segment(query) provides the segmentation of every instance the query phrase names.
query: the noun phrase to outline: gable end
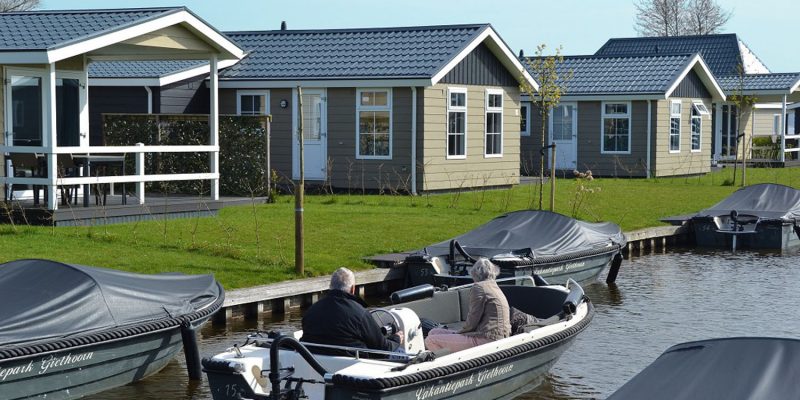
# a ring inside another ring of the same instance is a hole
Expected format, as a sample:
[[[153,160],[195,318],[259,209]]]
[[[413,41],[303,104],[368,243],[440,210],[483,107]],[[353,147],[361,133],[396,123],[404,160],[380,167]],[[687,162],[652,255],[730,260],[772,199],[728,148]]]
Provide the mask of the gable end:
[[[484,43],[481,43],[441,79],[440,83],[472,85],[493,86],[519,86],[518,81]]]
[[[705,86],[697,73],[692,69],[684,78],[675,89],[670,97],[693,98],[711,98],[712,96]]]

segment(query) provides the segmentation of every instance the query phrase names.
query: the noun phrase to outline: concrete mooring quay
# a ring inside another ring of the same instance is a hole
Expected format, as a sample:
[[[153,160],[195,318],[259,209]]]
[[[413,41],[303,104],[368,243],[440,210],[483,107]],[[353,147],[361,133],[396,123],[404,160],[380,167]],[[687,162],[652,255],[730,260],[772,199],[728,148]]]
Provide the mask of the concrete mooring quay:
[[[300,309],[309,306],[318,300],[321,294],[328,290],[330,276],[294,280],[248,288],[227,291],[223,308],[213,318],[213,324],[224,324],[230,319],[240,317],[247,319],[257,319],[261,313],[285,313],[294,308]],[[401,264],[407,253],[394,253],[369,257],[368,260],[380,268],[355,272],[357,287],[357,294],[362,297],[369,295],[387,295],[393,291],[402,288],[405,271]],[[664,226],[638,230],[625,233],[628,243],[622,254],[627,259],[657,252],[665,252],[668,246],[680,245],[686,243],[690,233],[685,226]]]

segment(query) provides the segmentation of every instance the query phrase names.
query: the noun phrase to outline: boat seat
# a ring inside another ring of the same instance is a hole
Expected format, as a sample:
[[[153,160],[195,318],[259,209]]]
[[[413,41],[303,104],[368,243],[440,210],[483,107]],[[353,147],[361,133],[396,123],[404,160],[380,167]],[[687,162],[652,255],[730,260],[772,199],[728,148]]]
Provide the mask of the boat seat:
[[[568,293],[557,287],[535,287],[535,288],[505,285],[499,286],[505,295],[509,305],[518,309],[523,312],[530,314],[541,320],[545,320],[560,313]],[[530,295],[532,289],[541,292],[535,296]],[[531,300],[535,297],[536,301]]]
[[[402,304],[402,306],[412,309],[420,318],[427,318],[442,324],[450,324],[462,321],[460,310],[461,306],[458,292],[450,291],[444,292],[436,292],[432,298],[421,299]]]

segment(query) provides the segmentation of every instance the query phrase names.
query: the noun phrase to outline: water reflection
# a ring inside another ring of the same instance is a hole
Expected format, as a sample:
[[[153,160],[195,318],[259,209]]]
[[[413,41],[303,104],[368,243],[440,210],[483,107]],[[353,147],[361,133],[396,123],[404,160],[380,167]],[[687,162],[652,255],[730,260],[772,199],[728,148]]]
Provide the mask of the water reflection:
[[[597,283],[586,287],[587,294],[596,306],[596,316],[585,332],[577,337],[571,348],[567,350],[540,387],[520,397],[529,400],[593,399],[606,397],[641,370],[669,347],[680,342],[718,337],[745,336],[765,336],[796,337],[800,329],[800,296],[794,296],[796,282],[800,281],[800,248],[789,253],[710,251],[685,249],[663,254],[649,255],[624,261],[616,284]],[[182,354],[160,373],[141,382],[96,395],[90,399],[168,399],[205,400],[211,398],[206,383],[188,383]],[[205,326],[201,333],[201,354],[208,356],[223,351],[234,343],[241,343],[247,333],[257,330],[293,331],[300,326],[300,312],[294,311],[284,316],[265,316],[257,321],[237,320],[225,327]]]

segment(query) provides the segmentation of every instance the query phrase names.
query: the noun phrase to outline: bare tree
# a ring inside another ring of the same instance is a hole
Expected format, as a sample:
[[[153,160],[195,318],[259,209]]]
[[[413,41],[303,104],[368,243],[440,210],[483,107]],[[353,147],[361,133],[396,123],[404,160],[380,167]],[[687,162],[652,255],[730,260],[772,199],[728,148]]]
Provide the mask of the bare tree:
[[[638,0],[633,3],[636,9],[636,19],[634,27],[640,36],[675,36],[683,34],[684,30],[684,16],[686,8],[687,0]]]
[[[0,0],[0,12],[29,11],[38,8],[40,4],[40,0]]]
[[[732,16],[732,11],[724,9],[714,0],[634,0],[634,6],[636,10],[636,20],[634,26],[638,34],[642,36],[706,35],[720,32],[722,28]]]
[[[732,15],[732,11],[723,9],[715,0],[689,0],[686,5],[686,34],[695,35],[705,35],[719,33],[721,29],[728,21]]]

